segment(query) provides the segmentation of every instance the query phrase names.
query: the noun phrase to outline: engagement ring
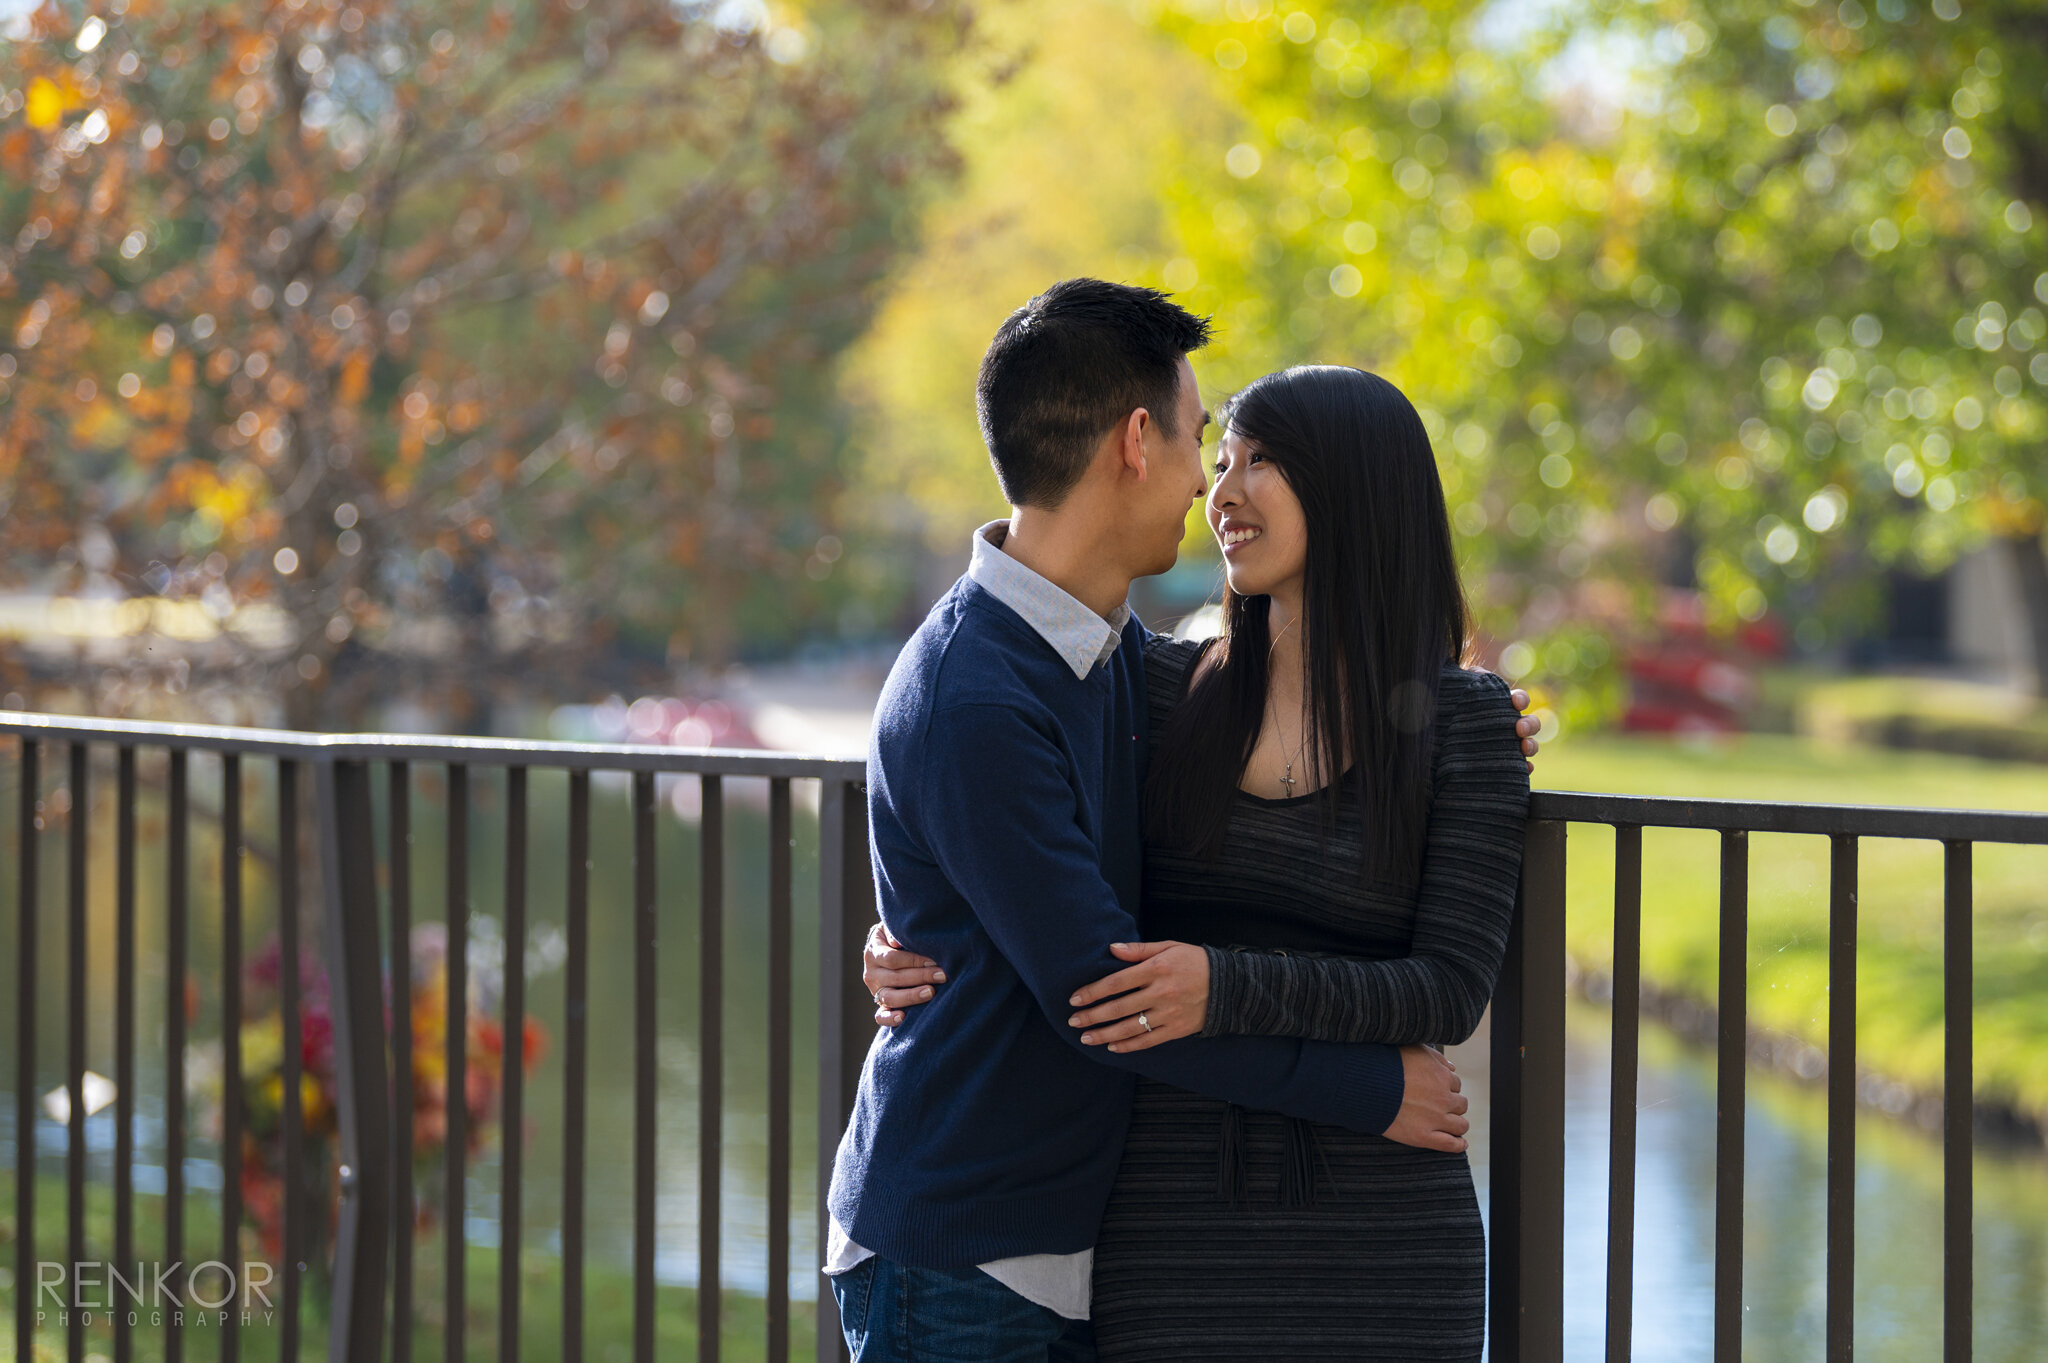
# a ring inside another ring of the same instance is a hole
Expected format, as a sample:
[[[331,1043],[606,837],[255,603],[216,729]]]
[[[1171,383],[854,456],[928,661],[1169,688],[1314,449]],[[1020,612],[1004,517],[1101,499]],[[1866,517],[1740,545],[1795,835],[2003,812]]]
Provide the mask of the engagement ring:
[[[1136,1018],[1148,1034],[1153,1028],[1148,1019],[1145,1013],[1141,1012]]]

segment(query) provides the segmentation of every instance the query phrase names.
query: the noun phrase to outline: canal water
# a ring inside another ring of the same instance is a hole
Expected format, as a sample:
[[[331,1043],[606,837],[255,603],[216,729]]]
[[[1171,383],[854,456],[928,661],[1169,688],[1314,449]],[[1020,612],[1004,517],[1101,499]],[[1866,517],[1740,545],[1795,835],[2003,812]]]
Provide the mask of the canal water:
[[[1647,1363],[1703,1362],[1711,1352],[1714,1096],[1712,1057],[1655,1024],[1644,1024],[1637,1185],[1635,1357]],[[1765,1363],[1819,1358],[1824,1330],[1825,1103],[1822,1091],[1753,1071],[1747,1129],[1744,1359]],[[766,1274],[766,783],[727,779],[723,1228],[725,1288],[758,1294]],[[632,869],[625,789],[600,779],[593,800],[587,1247],[595,1262],[625,1268],[631,1253],[632,959],[628,917]],[[675,1287],[697,1283],[698,827],[691,818],[693,782],[664,783],[659,856],[657,1279]],[[1890,1118],[1868,1112],[1859,1119],[1857,1356],[1903,1362],[1940,1356],[1940,1145]],[[559,1248],[563,1092],[560,933],[564,910],[566,778],[540,771],[531,778],[529,1006],[549,1040],[529,1080],[523,1241],[529,1260],[547,1261]],[[2048,1356],[2048,1158],[2038,1151],[1983,1151],[1976,1162],[1976,1356],[1987,1363],[2038,1363]],[[1608,1063],[1605,1010],[1574,1002],[1569,1015],[1566,1250],[1567,1358],[1594,1359],[1603,1353]],[[797,967],[791,1294],[815,1296],[815,1069],[817,824],[799,801],[795,847]],[[140,1193],[162,1188],[163,809],[145,760],[139,906]],[[64,812],[49,805],[44,840],[38,1092],[62,1083]],[[203,815],[194,820],[192,932],[199,1067],[219,1036],[220,960],[218,839]],[[504,888],[503,775],[479,770],[472,779],[472,970],[487,977]],[[112,1074],[112,854],[95,855],[90,873],[89,1067]],[[438,768],[414,772],[413,904],[417,921],[444,920],[443,787]],[[247,953],[253,955],[275,930],[268,763],[250,762],[245,804],[254,848],[245,873]],[[474,1244],[499,1242],[496,1141],[468,1171],[468,1234]],[[12,1094],[19,1052],[9,1007],[0,1030],[0,1165],[14,1166]],[[1456,1052],[1476,1101],[1474,1164],[1483,1192],[1486,1169],[1483,1037]],[[218,1198],[218,1151],[206,1135],[202,1101],[198,1135],[188,1150],[187,1182],[195,1198]],[[0,981],[16,978],[13,881],[0,883]],[[112,1108],[87,1121],[94,1179],[111,1180]],[[62,1177],[64,1129],[45,1117],[38,1135],[38,1168]],[[94,848],[112,848],[111,772],[96,777]],[[218,763],[194,757],[194,807],[219,807]],[[11,866],[16,791],[10,762],[0,777],[0,834]],[[11,1212],[12,1179],[0,1188],[0,1210]]]
[[[1636,1186],[1633,1357],[1641,1363],[1705,1363],[1712,1358],[1716,1069],[1712,1053],[1647,1020],[1642,1026]],[[1751,1068],[1747,1078],[1743,1358],[1749,1363],[1804,1363],[1824,1356],[1826,1107],[1824,1089]],[[1890,1116],[1862,1110],[1857,1129],[1855,1340],[1858,1359],[1915,1363],[1942,1356],[1942,1154],[1939,1140]],[[1983,1149],[1975,1159],[1975,1357],[1982,1363],[2039,1363],[2048,1357],[2048,1154],[2036,1149]],[[1605,1356],[1610,1016],[1607,1008],[1574,1000],[1568,1011],[1566,1143],[1565,1358],[1584,1361]],[[1483,1096],[1486,1057],[1482,1037],[1452,1053]],[[1484,1198],[1486,1166],[1484,1096],[1475,1101],[1474,1165]]]

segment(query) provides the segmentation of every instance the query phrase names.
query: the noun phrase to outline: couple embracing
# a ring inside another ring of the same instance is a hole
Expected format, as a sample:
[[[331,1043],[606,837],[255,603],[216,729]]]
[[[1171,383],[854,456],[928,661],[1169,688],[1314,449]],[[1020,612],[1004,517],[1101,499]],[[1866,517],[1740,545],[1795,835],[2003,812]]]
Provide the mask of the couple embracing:
[[[1011,516],[975,532],[970,569],[935,606],[898,658],[879,703],[867,779],[881,930],[869,940],[866,977],[884,1024],[869,1052],[831,1186],[825,1268],[857,1363],[1301,1359],[1478,1360],[1483,1336],[1485,1248],[1456,1073],[1435,1048],[1471,1034],[1503,960],[1518,879],[1532,745],[1504,682],[1466,667],[1471,632],[1431,448],[1416,410],[1383,378],[1339,366],[1294,368],[1256,381],[1222,407],[1213,481],[1201,466],[1204,412],[1188,356],[1208,341],[1208,324],[1154,291],[1080,278],[1055,285],[1008,318],[985,354],[978,383],[980,422]],[[1204,496],[1228,576],[1222,635],[1206,644],[1150,634],[1128,609],[1129,583],[1172,566],[1191,504]]]

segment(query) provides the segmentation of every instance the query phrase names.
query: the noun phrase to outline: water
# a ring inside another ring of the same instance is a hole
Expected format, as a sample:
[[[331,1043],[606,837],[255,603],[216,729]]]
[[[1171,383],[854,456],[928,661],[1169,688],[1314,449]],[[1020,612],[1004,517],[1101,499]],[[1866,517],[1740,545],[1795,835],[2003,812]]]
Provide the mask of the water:
[[[1704,1362],[1711,1352],[1714,1099],[1712,1057],[1648,1022],[1643,1033],[1637,1189],[1635,1356],[1646,1363]],[[1818,1358],[1824,1335],[1825,1101],[1821,1091],[1752,1072],[1747,1131],[1744,1359],[1767,1363]],[[728,1289],[762,1292],[766,1275],[765,782],[727,779],[723,1280]],[[631,846],[623,786],[599,781],[593,799],[587,1242],[594,1260],[630,1263],[632,1053]],[[1857,1346],[1863,1360],[1925,1360],[1941,1352],[1941,1168],[1939,1143],[1882,1115],[1859,1120]],[[695,1285],[698,828],[687,818],[689,781],[658,820],[659,914],[657,1277],[664,1284]],[[2048,1160],[2038,1153],[1980,1153],[1976,1165],[1976,1356],[1987,1363],[2036,1363],[2048,1354]],[[563,979],[545,947],[564,917],[566,777],[539,771],[532,776],[528,886],[536,964],[528,1001],[551,1043],[529,1080],[523,1243],[532,1257],[559,1250]],[[1608,1061],[1605,1010],[1576,1003],[1570,1013],[1567,1110],[1566,1357],[1595,1359],[1603,1353]],[[790,1289],[799,1300],[815,1297],[815,1086],[817,825],[800,804],[795,822],[796,997]],[[163,809],[145,755],[139,866],[139,1191],[162,1187]],[[95,773],[88,1066],[112,1074],[112,775]],[[62,1083],[64,826],[54,815],[44,836],[38,1092]],[[192,967],[201,986],[195,1042],[219,1036],[218,843],[205,819],[194,817]],[[245,808],[253,847],[246,883],[246,950],[252,955],[275,929],[270,764],[250,760]],[[483,920],[498,916],[504,887],[502,774],[472,773],[471,904]],[[414,772],[413,904],[417,922],[444,916],[443,806],[439,768]],[[478,1244],[498,1243],[496,1142],[469,1171],[467,1231]],[[10,1007],[0,1019],[0,1164],[13,1165],[12,1075],[19,1055]],[[1457,1053],[1475,1100],[1475,1169],[1485,1187],[1484,1040]],[[188,1151],[187,1183],[196,1198],[218,1196],[218,1153],[201,1127]],[[111,1108],[87,1121],[94,1180],[111,1180]],[[10,863],[18,768],[0,762],[0,827]],[[62,1177],[63,1128],[45,1119],[37,1139],[41,1169]],[[218,807],[218,763],[193,758],[195,806]],[[14,980],[12,912],[0,937],[0,979]],[[382,840],[383,774],[376,779]]]
[[[1643,1363],[1705,1363],[1712,1357],[1715,1093],[1713,1055],[1653,1023],[1643,1023],[1639,1098],[1633,1357]],[[1747,1081],[1743,1348],[1748,1363],[1803,1363],[1823,1355],[1825,1336],[1825,1091],[1751,1069]],[[1858,1359],[1918,1363],[1942,1355],[1942,1171],[1940,1141],[1884,1115],[1863,1112],[1858,1120],[1856,1346]],[[1982,1363],[2037,1363],[2048,1354],[2048,1159],[2039,1151],[1988,1151],[1975,1159],[1975,1356]],[[1610,1016],[1605,1008],[1574,1002],[1568,1015],[1566,1143],[1565,1356],[1577,1360],[1604,1357]],[[1484,1072],[1482,1041],[1455,1051],[1461,1075]],[[1484,1189],[1484,1102],[1475,1102],[1475,1169]]]
[[[767,781],[726,777],[724,1022],[725,1084],[721,1281],[728,1289],[764,1293],[767,1261],[766,1036]],[[631,1262],[633,1046],[632,854],[627,779],[600,774],[593,779],[588,994],[586,1253],[623,1268]],[[696,1286],[698,1192],[699,842],[694,779],[660,780],[656,843],[658,888],[656,1274],[660,1284]],[[565,981],[558,950],[566,911],[566,775],[535,770],[529,790],[527,1012],[545,1028],[547,1046],[527,1077],[523,1244],[531,1254],[559,1252],[563,1131]],[[791,1293],[802,1301],[816,1298],[815,1229],[818,836],[814,783],[793,783],[793,1039]],[[145,753],[138,806],[137,1191],[162,1191],[166,983],[162,777]],[[193,756],[190,963],[197,994],[188,1064],[203,1070],[221,1035],[220,855],[216,826],[199,812],[220,807],[218,759]],[[114,780],[95,770],[88,882],[87,1069],[113,1075]],[[36,1089],[41,1094],[64,1083],[66,818],[50,799],[57,781],[45,784]],[[470,774],[471,982],[493,974],[506,880],[504,774],[479,767]],[[276,934],[273,766],[245,761],[244,957],[252,957]],[[412,904],[415,924],[446,924],[445,785],[441,767],[412,772]],[[467,1168],[465,1230],[473,1244],[499,1245],[500,1144],[496,1134]],[[185,1171],[190,1196],[216,1198],[222,1182],[217,1138],[208,1121],[218,1093],[194,1097]],[[13,1082],[20,1055],[10,1006],[0,1020],[0,1165],[14,1166]],[[113,1107],[87,1119],[90,1180],[112,1183]],[[50,1177],[64,1176],[65,1128],[46,1116],[38,1123],[38,1167]],[[19,767],[0,762],[0,826],[11,867]],[[385,777],[374,775],[382,903],[388,907]],[[11,993],[17,945],[9,874],[0,973]],[[307,910],[301,938],[318,951],[317,880],[301,876]],[[420,1197],[439,1211],[439,1158],[420,1163]],[[12,1205],[9,1179],[0,1206]]]

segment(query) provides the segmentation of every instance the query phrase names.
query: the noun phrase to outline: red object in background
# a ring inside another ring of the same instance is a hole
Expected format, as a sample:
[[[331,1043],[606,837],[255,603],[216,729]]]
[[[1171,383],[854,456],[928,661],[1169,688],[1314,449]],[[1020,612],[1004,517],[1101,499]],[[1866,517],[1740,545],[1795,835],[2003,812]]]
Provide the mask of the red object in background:
[[[1759,662],[1783,653],[1783,636],[1775,621],[1768,617],[1741,626],[1732,638],[1717,638],[1706,630],[1704,604],[1696,592],[1672,591],[1663,598],[1653,632],[1634,641],[1624,652],[1623,670],[1629,681],[1629,698],[1622,722],[1625,731],[1672,733],[1733,733],[1743,728],[1742,717],[1757,696],[1752,671]]]
[[[678,697],[642,697],[626,707],[617,720],[624,741],[694,748],[702,747],[757,749],[764,746],[745,716],[720,700],[694,700]],[[609,727],[600,715],[600,733]]]

